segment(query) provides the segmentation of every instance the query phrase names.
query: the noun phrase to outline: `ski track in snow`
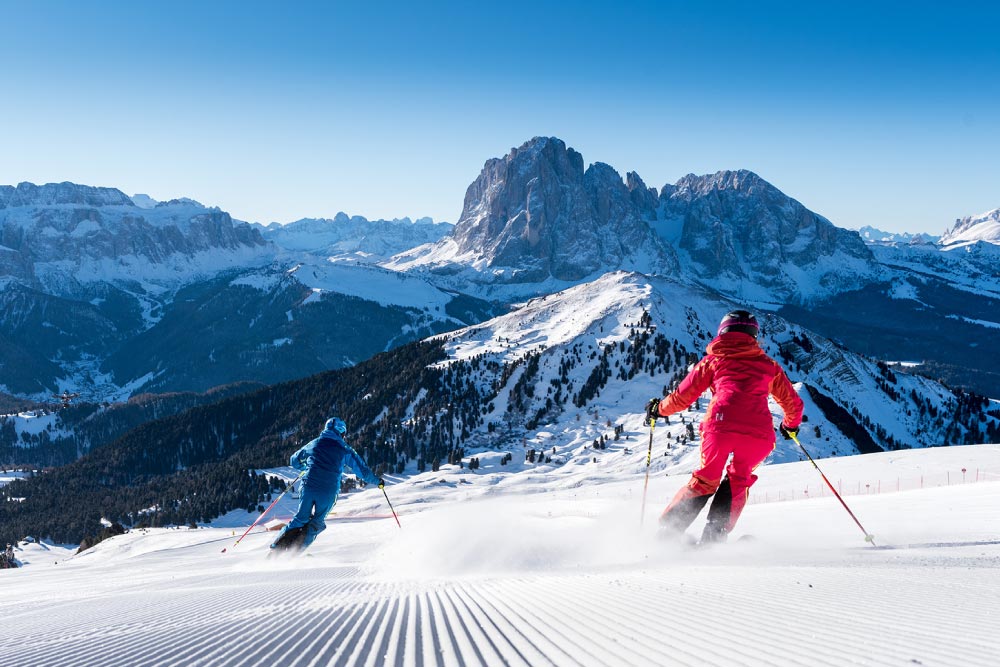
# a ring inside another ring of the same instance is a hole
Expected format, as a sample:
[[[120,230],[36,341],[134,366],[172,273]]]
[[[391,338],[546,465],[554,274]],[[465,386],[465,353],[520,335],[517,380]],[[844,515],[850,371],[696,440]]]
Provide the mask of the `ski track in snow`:
[[[145,582],[102,581],[96,588],[48,602],[30,602],[30,612],[17,612],[28,600],[4,604],[5,635],[19,638],[14,651],[6,651],[5,665],[309,665],[687,665],[724,664],[747,665],[988,665],[1000,662],[994,619],[970,609],[962,602],[969,596],[998,596],[997,583],[984,586],[983,573],[963,566],[924,572],[919,564],[887,569],[887,559],[873,552],[865,569],[853,563],[847,588],[842,567],[715,567],[707,565],[656,566],[642,571],[522,576],[515,579],[396,584],[363,581],[356,566],[327,567],[274,572],[264,581],[234,571],[206,580],[202,573],[172,578],[151,590]],[[939,629],[930,636],[923,629],[926,622]]]
[[[882,548],[871,548],[835,499],[828,497],[749,505],[733,538],[752,533],[756,539],[701,550],[656,540],[654,516],[684,479],[659,475],[650,480],[645,528],[639,529],[638,493],[643,477],[634,474],[618,481],[542,490],[537,481],[510,484],[508,492],[477,497],[392,486],[401,511],[402,531],[391,519],[334,521],[304,557],[267,559],[267,546],[275,533],[253,532],[236,548],[237,527],[131,531],[73,557],[58,548],[21,547],[25,568],[0,572],[0,641],[3,667],[203,665],[232,667],[264,665],[519,666],[557,665],[798,666],[874,666],[995,667],[1000,661],[996,611],[1000,608],[1000,482],[983,482],[846,498]],[[906,452],[823,461],[837,475],[908,473],[926,468],[992,463],[1000,448],[986,446]],[[803,485],[817,476],[807,464],[785,464],[762,469],[761,489]],[[340,511],[372,513],[375,491],[348,495]]]

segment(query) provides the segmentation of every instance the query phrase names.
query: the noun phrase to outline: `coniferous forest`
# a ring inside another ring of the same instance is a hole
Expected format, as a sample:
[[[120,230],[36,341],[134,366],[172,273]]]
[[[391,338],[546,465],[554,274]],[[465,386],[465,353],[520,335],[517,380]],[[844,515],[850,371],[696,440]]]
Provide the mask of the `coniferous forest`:
[[[253,473],[254,469],[284,465],[293,451],[318,435],[327,416],[337,415],[362,428],[352,429],[348,440],[378,473],[400,470],[407,460],[444,461],[456,447],[456,423],[473,425],[480,414],[479,394],[473,389],[453,392],[444,371],[429,366],[445,357],[440,342],[416,343],[381,354],[355,367],[326,373],[237,396],[142,425],[113,442],[62,468],[0,488],[0,541],[14,541],[30,534],[60,543],[77,543],[102,531],[101,518],[130,527],[188,524],[207,521],[235,508],[255,509],[282,486]],[[417,414],[405,414],[422,388],[425,393]],[[399,425],[405,416],[410,418],[408,429]]]

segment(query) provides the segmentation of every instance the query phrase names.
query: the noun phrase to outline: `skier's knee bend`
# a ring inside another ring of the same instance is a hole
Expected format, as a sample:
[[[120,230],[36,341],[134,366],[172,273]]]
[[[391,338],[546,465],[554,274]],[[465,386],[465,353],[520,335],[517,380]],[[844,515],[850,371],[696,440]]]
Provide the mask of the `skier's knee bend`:
[[[719,487],[721,479],[711,480],[695,474],[693,474],[687,485],[693,495],[697,496],[714,494]]]
[[[732,488],[739,490],[747,489],[757,481],[758,476],[752,473],[742,474],[730,471],[727,475],[731,484]]]

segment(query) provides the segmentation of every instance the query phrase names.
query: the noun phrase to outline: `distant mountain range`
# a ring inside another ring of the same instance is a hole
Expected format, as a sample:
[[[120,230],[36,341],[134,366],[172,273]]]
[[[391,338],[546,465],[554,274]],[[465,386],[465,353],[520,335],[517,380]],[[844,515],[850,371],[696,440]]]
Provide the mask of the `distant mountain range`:
[[[303,219],[286,224],[272,223],[265,227],[259,226],[262,236],[286,251],[307,253],[339,261],[354,261],[362,263],[376,264],[419,245],[435,242],[451,233],[454,227],[449,223],[435,223],[431,218],[422,218],[412,221],[408,218],[370,221],[363,217],[339,213],[332,219]]]
[[[455,225],[427,220],[372,221],[340,214],[331,219],[303,219],[286,225],[246,223],[187,198],[160,203],[146,196],[68,183],[0,188],[0,391],[40,401],[63,389],[79,391],[85,401],[114,401],[139,392],[204,391],[237,382],[276,383],[351,365],[401,344],[484,321],[520,307],[523,302],[623,271],[674,281],[673,297],[695,303],[705,293],[767,313],[875,359],[914,362],[917,370],[989,396],[1000,396],[1000,358],[985,354],[996,334],[1000,296],[998,211],[962,219],[942,238],[840,229],[755,174],[745,170],[686,177],[656,190],[631,171],[624,176],[600,162],[586,166],[582,155],[554,137],[537,137],[499,158],[490,159],[466,193],[462,214]]]
[[[864,241],[869,244],[885,245],[908,244],[937,244],[942,236],[923,233],[912,234],[905,232],[900,233],[894,232],[888,232],[869,226],[864,226],[857,231]]]
[[[496,306],[438,289],[424,280],[363,264],[347,272],[346,258],[356,263],[441,237],[451,226],[403,221],[379,223],[343,216],[331,221],[300,221],[279,229],[250,225],[187,198],[158,203],[146,197],[141,208],[119,190],[63,183],[38,186],[24,183],[0,191],[0,391],[41,399],[63,389],[78,391],[88,400],[117,400],[142,391],[201,391],[236,381],[275,382],[356,363],[384,349],[495,314]]]

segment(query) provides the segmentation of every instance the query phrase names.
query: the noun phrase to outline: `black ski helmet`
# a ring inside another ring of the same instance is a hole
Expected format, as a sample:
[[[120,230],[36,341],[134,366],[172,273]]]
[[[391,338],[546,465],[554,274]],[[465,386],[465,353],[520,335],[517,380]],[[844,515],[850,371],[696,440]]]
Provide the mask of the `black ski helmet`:
[[[744,310],[735,310],[726,314],[720,323],[717,334],[718,335],[731,332],[739,332],[751,335],[752,337],[757,338],[759,331],[759,327],[756,319],[754,315],[748,311]]]

